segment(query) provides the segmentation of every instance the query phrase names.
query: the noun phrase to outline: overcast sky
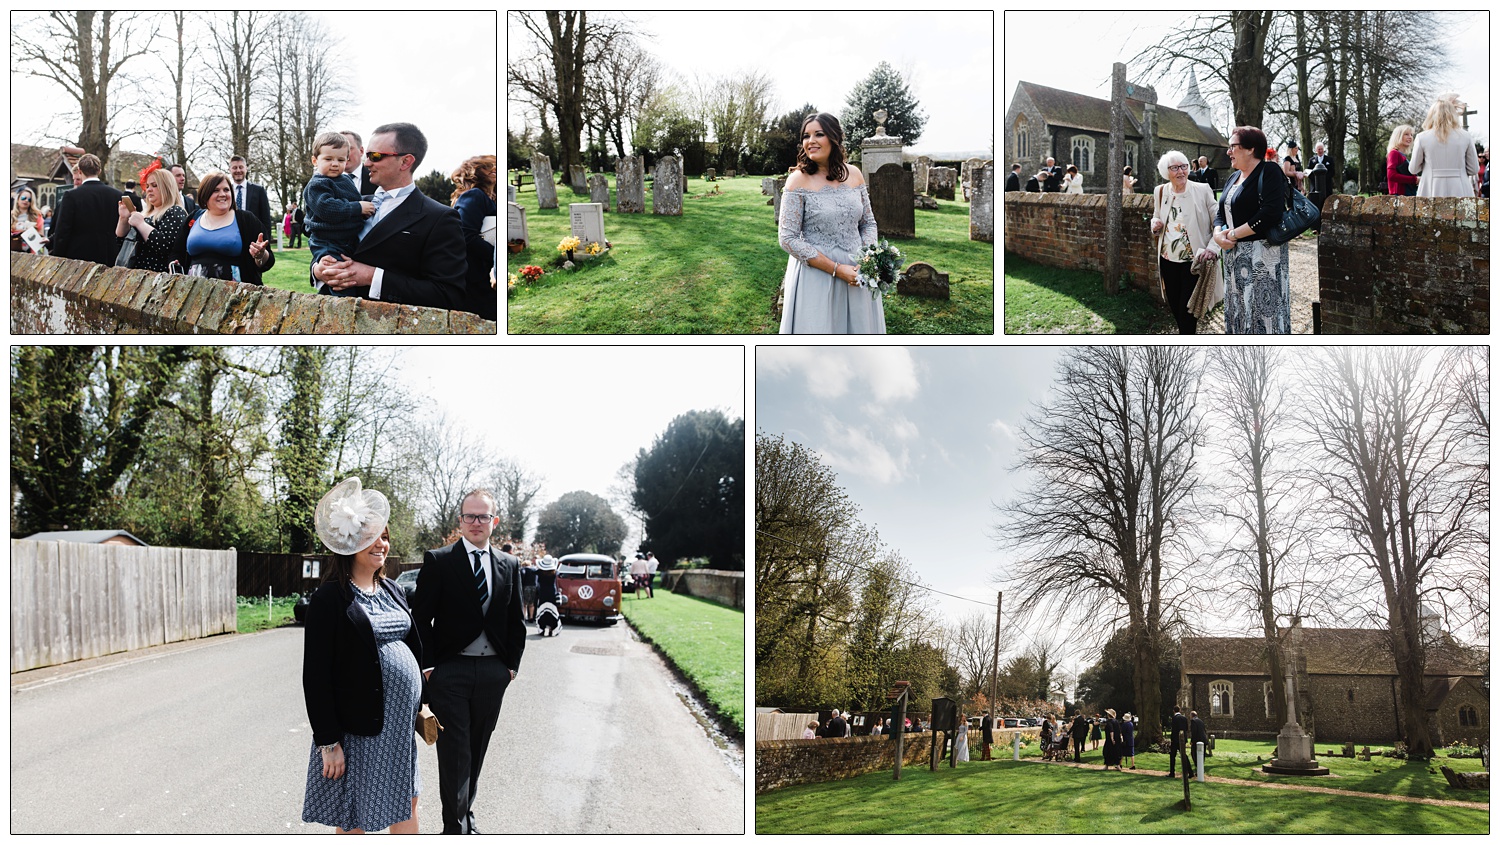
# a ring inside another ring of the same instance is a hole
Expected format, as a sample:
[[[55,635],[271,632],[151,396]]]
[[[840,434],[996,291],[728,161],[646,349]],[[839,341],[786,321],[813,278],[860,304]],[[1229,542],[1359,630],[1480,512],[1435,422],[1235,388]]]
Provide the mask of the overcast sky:
[[[995,13],[989,12],[889,12],[862,10],[834,14],[808,11],[789,13],[745,12],[630,12],[627,16],[652,37],[642,45],[682,79],[732,76],[741,71],[760,71],[774,82],[772,114],[781,115],[807,103],[839,116],[850,91],[883,60],[910,79],[910,88],[929,119],[918,142],[908,152],[946,152],[989,150],[993,133]],[[511,25],[511,51],[525,51],[530,36],[523,27]],[[515,125],[526,119],[525,110],[512,104],[508,117]]]
[[[1091,11],[1083,12],[1059,11],[1031,12],[1011,11],[1002,14],[1004,72],[1000,113],[1002,120],[1020,80],[1108,100],[1113,62],[1126,62],[1146,48],[1169,38],[1175,27],[1190,17],[1188,12]],[[1453,67],[1437,75],[1434,92],[1458,91],[1479,114],[1469,116],[1471,132],[1488,147],[1489,101],[1489,58],[1491,17],[1488,12],[1437,12],[1445,22],[1440,34]],[[1155,85],[1160,103],[1175,107],[1187,93],[1186,78],[1169,77],[1153,81],[1126,73],[1130,80]],[[1210,99],[1219,129],[1227,131],[1231,113],[1226,96],[1220,103]],[[1425,111],[1409,119],[1418,126],[1425,116]]]
[[[343,39],[336,53],[344,85],[353,92],[326,130],[354,129],[367,140],[375,127],[390,122],[412,122],[426,134],[430,147],[417,175],[437,169],[447,175],[469,156],[498,153],[498,118],[495,106],[499,35],[498,12],[388,11],[309,11]],[[57,140],[45,138],[48,127],[76,142],[78,127],[78,106],[54,83],[11,74],[11,141],[53,147]],[[125,64],[125,72],[166,84],[165,66],[154,56],[141,56]],[[124,145],[129,151],[154,152],[164,139],[154,128]],[[191,161],[197,173],[228,164],[208,155]],[[29,27],[13,24],[29,19],[13,15],[12,38],[26,37]],[[201,83],[209,96],[207,59],[201,66]],[[252,161],[251,181],[259,181]],[[162,99],[160,109],[167,109],[171,100]],[[112,130],[123,134],[124,125]],[[127,122],[132,128],[142,120]]]

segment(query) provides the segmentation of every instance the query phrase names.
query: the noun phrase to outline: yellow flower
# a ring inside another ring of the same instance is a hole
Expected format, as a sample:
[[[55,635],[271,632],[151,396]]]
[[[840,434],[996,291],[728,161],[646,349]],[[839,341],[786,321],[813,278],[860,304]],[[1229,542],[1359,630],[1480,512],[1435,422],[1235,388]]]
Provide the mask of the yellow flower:
[[[603,246],[596,242],[592,242],[585,247],[585,252],[589,255],[597,255],[603,252]]]
[[[515,273],[508,274],[508,288],[513,288],[517,285],[518,281],[518,277]]]
[[[575,236],[569,236],[561,241],[558,246],[559,253],[565,253],[573,251],[579,247],[581,242],[579,238]]]

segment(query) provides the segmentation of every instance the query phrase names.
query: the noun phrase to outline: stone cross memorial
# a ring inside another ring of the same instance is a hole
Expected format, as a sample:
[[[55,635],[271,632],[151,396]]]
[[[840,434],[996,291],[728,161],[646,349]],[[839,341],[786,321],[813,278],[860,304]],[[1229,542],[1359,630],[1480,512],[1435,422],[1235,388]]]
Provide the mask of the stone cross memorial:
[[[529,246],[529,232],[527,224],[525,208],[514,202],[508,202],[507,240],[521,240],[525,245]]]
[[[580,249],[574,255],[583,254],[583,248],[591,243],[604,244],[605,240],[602,205],[597,203],[572,203],[569,207],[570,211],[571,233],[581,241]]]
[[[628,156],[617,159],[616,168],[616,210],[621,213],[641,213],[645,212],[644,193],[644,170],[642,157],[637,156]]]
[[[549,159],[545,156],[538,154],[533,156],[531,161],[533,178],[538,198],[539,209],[553,209],[558,208],[558,203],[555,184]]]
[[[897,163],[887,163],[869,176],[869,193],[872,210],[875,216],[878,232],[881,237],[909,239],[915,237],[915,221],[912,184],[912,174]]]
[[[680,216],[683,211],[683,197],[685,189],[680,163],[675,156],[664,156],[657,163],[653,188],[653,214],[659,215]]]
[[[602,206],[602,211],[611,211],[610,192],[607,177],[603,174],[594,174],[589,177],[590,198],[591,202]]]
[[[973,185],[969,215],[970,221],[970,240],[994,243],[994,226],[995,176],[994,165],[992,161],[972,170]]]

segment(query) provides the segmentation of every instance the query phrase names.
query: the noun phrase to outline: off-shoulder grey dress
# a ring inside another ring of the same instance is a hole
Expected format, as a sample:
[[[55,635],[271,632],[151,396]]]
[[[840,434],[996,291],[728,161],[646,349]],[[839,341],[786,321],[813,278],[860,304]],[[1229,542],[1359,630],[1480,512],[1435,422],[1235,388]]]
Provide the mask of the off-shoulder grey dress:
[[[878,242],[876,224],[865,185],[854,188],[830,188],[819,191],[794,189],[783,192],[779,225],[779,244],[790,254],[784,280],[784,302],[780,334],[885,334],[885,323],[881,293],[871,288],[852,286],[806,263],[821,253],[838,264],[856,264],[864,246]]]

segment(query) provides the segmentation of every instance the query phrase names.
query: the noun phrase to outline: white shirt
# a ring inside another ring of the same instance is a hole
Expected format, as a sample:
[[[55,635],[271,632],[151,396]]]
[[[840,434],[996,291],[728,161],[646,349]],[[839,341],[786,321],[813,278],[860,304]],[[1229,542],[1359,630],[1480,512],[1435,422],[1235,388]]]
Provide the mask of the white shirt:
[[[385,217],[416,191],[415,183],[411,183],[403,187],[387,191],[385,197],[376,213],[366,221],[360,235],[361,241],[372,230],[377,223]],[[369,298],[379,300],[382,288],[384,268],[375,267],[373,272]]]
[[[474,553],[479,550],[484,552],[480,559],[483,564],[482,570],[486,580],[486,591],[487,597],[482,608],[487,612],[494,598],[494,551],[488,546],[481,548],[470,543],[467,538],[461,538],[471,574],[475,560]],[[482,630],[478,637],[459,653],[466,655],[473,656],[493,655],[497,653],[485,634]]]

